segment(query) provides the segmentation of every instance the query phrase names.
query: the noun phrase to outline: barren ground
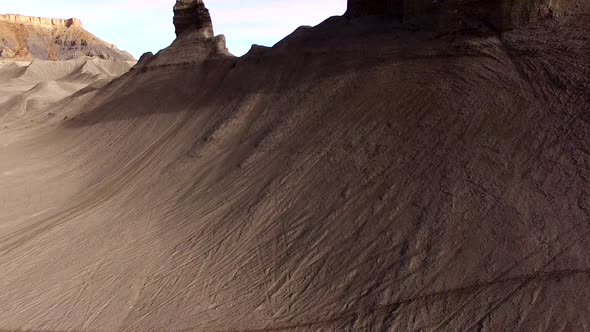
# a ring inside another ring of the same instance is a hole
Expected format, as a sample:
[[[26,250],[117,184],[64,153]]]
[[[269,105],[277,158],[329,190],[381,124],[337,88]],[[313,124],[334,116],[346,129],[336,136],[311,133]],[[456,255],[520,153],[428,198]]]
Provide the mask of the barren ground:
[[[137,69],[110,82],[119,69],[105,62],[86,62],[84,71],[74,65],[39,63],[25,67],[1,63],[0,69],[0,328],[14,330],[139,330],[255,331],[310,330],[548,330],[588,330],[590,263],[590,148],[590,48],[588,16],[556,22],[544,21],[515,32],[477,36],[410,31],[380,21],[333,18],[313,29],[302,29],[271,49],[257,49],[240,59],[222,56],[195,63],[173,63],[163,54],[158,65]]]

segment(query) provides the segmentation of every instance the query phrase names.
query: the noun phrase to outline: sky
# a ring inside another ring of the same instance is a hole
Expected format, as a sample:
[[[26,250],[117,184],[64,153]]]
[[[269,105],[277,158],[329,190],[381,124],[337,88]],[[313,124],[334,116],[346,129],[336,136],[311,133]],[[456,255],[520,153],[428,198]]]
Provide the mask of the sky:
[[[132,54],[138,59],[144,52],[150,51],[154,53],[167,46],[175,39],[174,28],[172,22],[173,14],[172,10],[175,0],[21,0],[0,0],[0,14],[17,14],[56,18],[78,18],[82,20],[84,28],[98,37]],[[253,44],[271,46],[302,25],[317,25],[330,16],[341,15],[346,11],[346,0],[204,0],[212,16],[215,34],[225,34],[229,51],[238,56],[245,54]]]

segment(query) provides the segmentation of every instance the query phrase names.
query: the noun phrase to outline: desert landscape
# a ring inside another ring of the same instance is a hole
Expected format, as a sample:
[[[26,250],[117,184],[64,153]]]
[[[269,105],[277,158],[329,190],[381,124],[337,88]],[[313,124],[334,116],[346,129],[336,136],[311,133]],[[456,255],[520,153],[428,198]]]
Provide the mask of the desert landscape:
[[[590,331],[590,61],[590,3],[584,0],[466,0],[462,1],[348,0],[348,11],[313,27],[301,27],[272,47],[254,46],[244,57],[232,56],[223,37],[214,35],[214,19],[201,0],[179,0],[169,13],[178,38],[158,54],[146,53],[136,62],[131,55],[85,31],[80,21],[0,15],[0,330],[21,331]]]

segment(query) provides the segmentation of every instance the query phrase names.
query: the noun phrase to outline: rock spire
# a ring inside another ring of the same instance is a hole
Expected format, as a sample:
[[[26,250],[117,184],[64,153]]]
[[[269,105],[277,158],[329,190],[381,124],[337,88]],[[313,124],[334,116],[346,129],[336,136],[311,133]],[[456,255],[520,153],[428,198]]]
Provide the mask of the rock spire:
[[[174,9],[174,22],[177,38],[184,32],[188,30],[196,30],[202,37],[209,38],[213,38],[214,36],[212,21],[209,11],[202,0],[177,0]]]

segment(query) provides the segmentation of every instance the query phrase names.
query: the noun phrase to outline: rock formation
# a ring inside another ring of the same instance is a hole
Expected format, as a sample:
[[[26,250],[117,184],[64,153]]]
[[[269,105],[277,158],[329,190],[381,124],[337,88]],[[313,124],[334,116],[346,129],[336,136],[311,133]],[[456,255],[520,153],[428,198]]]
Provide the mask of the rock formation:
[[[440,26],[440,22],[447,22],[442,27],[473,19],[478,19],[497,30],[503,31],[527,24],[538,19],[549,15],[558,16],[578,12],[588,12],[590,5],[584,0],[564,0],[560,1],[542,0],[404,0],[348,0],[348,8],[346,16],[352,18],[369,15],[380,15],[394,17],[405,22],[416,23],[420,25],[436,24]]]
[[[215,57],[226,57],[230,54],[226,46],[226,41],[225,36],[221,35],[215,36],[212,21],[209,12],[202,0],[177,0],[174,9],[174,16],[173,21],[177,37],[171,45],[157,53],[156,55],[144,54],[134,69],[140,69],[147,70],[151,67],[155,67],[175,65],[189,65],[202,62],[207,59]]]
[[[50,60],[68,60],[83,57],[93,57],[124,61],[134,61],[133,56],[126,52],[120,50],[114,45],[100,39],[83,29],[82,22],[77,18],[63,19],[37,17],[9,14],[0,16],[0,60],[31,60],[35,59]]]
[[[396,16],[401,17],[403,13],[404,0],[376,0],[372,1],[358,0],[348,0],[348,5],[347,16],[352,17],[356,17],[368,15],[381,15]]]
[[[174,9],[174,23],[177,37],[179,36],[184,32],[191,29],[194,29],[205,38],[212,38],[214,35],[212,22],[210,14],[208,10],[205,6],[202,0],[177,0]]]
[[[15,14],[7,14],[3,15],[0,15],[0,20],[14,23],[23,24],[27,24],[39,26],[52,27],[77,27],[82,28],[82,23],[79,19],[75,18],[65,19],[60,19],[40,17],[27,16]]]

